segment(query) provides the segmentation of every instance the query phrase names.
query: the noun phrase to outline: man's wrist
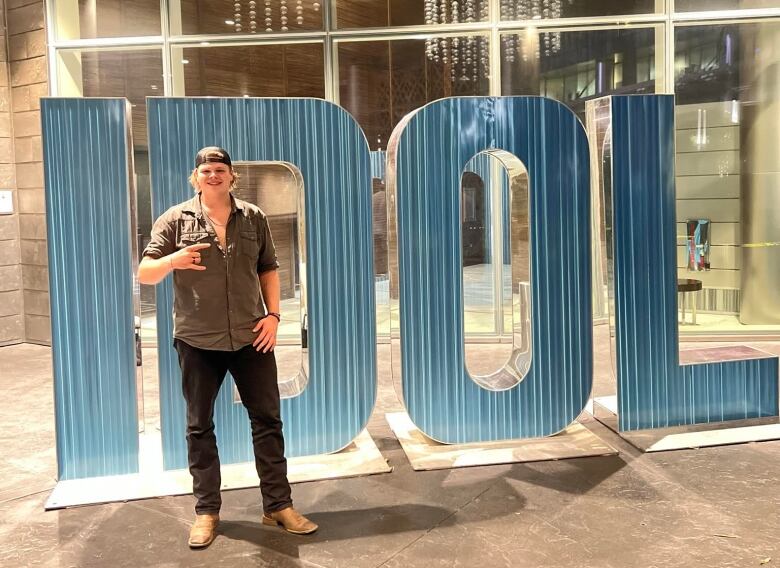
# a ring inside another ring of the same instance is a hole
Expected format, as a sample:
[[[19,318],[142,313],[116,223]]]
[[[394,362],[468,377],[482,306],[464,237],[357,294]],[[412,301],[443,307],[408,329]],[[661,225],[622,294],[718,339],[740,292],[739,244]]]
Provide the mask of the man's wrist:
[[[279,322],[281,321],[281,317],[280,313],[276,312],[269,312],[271,311],[267,312],[267,316],[271,316],[277,319],[278,323]]]

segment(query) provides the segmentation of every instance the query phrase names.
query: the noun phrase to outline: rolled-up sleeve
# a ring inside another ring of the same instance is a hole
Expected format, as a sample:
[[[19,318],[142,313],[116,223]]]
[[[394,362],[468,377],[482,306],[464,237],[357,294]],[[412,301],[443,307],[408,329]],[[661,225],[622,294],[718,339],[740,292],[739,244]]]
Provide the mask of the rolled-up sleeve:
[[[157,259],[171,254],[177,250],[176,243],[176,219],[168,211],[157,219],[152,229],[151,236],[151,240],[145,248],[142,256]]]
[[[267,219],[264,214],[258,217],[258,239],[260,247],[258,257],[257,270],[258,274],[272,270],[278,269],[279,265],[276,254],[275,248]]]

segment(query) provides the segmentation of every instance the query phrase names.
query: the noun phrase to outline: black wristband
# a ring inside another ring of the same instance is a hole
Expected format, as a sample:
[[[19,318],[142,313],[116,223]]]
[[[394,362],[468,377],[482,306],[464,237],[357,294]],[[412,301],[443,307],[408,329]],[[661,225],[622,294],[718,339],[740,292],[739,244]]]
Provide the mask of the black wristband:
[[[281,320],[281,316],[279,313],[275,312],[269,312],[268,311],[267,316],[272,316],[276,318],[279,323]]]

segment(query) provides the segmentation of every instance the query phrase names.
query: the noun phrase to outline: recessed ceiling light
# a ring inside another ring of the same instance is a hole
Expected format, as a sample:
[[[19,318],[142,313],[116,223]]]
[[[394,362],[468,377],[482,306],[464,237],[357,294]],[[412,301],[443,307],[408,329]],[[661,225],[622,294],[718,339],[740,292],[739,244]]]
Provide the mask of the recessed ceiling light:
[[[233,20],[225,20],[225,24],[230,25],[234,25],[235,23],[235,21]]]
[[[185,64],[189,64],[189,60],[187,59],[182,59],[182,63]]]

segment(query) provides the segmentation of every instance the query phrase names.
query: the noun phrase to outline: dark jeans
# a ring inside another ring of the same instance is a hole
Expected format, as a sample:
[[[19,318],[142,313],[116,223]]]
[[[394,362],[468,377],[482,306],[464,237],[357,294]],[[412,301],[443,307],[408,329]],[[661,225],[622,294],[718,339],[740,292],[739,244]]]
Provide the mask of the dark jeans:
[[[214,403],[227,371],[232,375],[250,419],[256,466],[260,481],[264,512],[268,513],[284,509],[292,504],[290,487],[287,478],[287,463],[285,458],[276,363],[273,352],[265,353],[257,352],[251,344],[235,352],[205,350],[193,347],[177,339],[173,342],[178,352],[182,375],[183,394],[187,405],[187,434],[189,469],[193,479],[193,492],[197,500],[196,514],[218,513],[221,505],[220,489],[221,485],[220,465],[213,422]]]

